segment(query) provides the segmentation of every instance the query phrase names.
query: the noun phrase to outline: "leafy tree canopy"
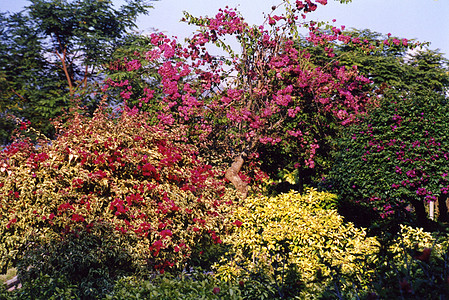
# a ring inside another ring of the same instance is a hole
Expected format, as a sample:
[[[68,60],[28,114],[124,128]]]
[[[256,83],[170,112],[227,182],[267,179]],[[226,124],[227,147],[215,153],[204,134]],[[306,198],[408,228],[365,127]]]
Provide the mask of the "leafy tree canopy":
[[[30,121],[34,127],[46,134],[53,133],[48,120],[61,114],[62,110],[74,104],[73,99],[82,94],[91,95],[92,90],[88,90],[89,83],[94,83],[98,78],[98,72],[120,41],[125,38],[129,30],[136,26],[135,22],[138,15],[147,12],[151,6],[139,0],[131,0],[118,9],[113,8],[112,1],[64,0],[30,0],[31,4],[22,12],[10,14],[3,13],[0,17],[0,92],[0,112],[3,122],[13,125],[5,119],[7,115],[13,115],[21,121]],[[9,133],[2,129],[1,136],[2,142],[7,142]],[[83,101],[87,101],[90,97],[86,96]]]
[[[356,66],[358,70],[372,81],[373,89],[378,93],[383,93],[386,87],[396,91],[422,93],[431,91],[443,94],[449,89],[449,62],[438,50],[429,50],[425,44],[414,44],[421,46],[412,50],[406,46],[416,42],[405,38],[394,37],[390,34],[384,35],[367,29],[361,30],[354,29],[345,31],[351,38],[351,42],[346,42],[341,39],[334,41],[332,47],[326,47],[302,41],[302,45],[312,53],[314,61],[318,64],[324,64],[329,63],[333,60],[337,60],[343,65],[350,67]],[[360,52],[360,43],[366,43],[373,45]],[[336,30],[344,30],[343,27]]]

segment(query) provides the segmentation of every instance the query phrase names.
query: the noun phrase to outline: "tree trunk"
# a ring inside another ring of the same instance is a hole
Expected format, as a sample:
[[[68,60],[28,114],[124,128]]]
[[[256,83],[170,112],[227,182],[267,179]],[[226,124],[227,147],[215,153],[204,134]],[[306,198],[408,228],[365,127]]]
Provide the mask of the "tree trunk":
[[[410,202],[414,208],[416,218],[418,225],[424,227],[422,228],[427,229],[428,228],[430,223],[425,210],[424,201],[420,200],[411,200]]]
[[[439,211],[438,220],[442,222],[449,222],[448,205],[447,207],[448,195],[446,194],[442,194],[438,199],[438,209]]]
[[[229,180],[234,186],[236,189],[241,195],[242,199],[244,199],[247,197],[248,189],[248,184],[243,181],[238,174],[240,171],[244,162],[244,154],[242,153],[234,159],[234,161],[228,169],[225,174],[225,178]]]

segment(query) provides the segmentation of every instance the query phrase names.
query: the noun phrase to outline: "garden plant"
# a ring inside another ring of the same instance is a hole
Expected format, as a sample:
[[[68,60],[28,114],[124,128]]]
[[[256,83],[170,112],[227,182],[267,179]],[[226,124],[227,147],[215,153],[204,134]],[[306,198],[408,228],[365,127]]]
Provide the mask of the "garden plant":
[[[448,244],[446,195],[448,191],[447,106],[448,69],[446,60],[436,52],[424,51],[404,60],[407,52],[423,44],[407,39],[354,30],[308,20],[309,16],[328,0],[284,1],[271,9],[262,25],[249,25],[237,10],[225,6],[212,17],[195,17],[186,12],[183,21],[197,27],[197,31],[183,43],[162,33],[122,35],[148,7],[134,0],[119,14],[100,14],[101,19],[129,17],[127,22],[100,38],[98,45],[83,31],[87,25],[66,25],[76,31],[53,31],[64,25],[39,14],[59,1],[32,1],[32,14],[49,37],[59,61],[61,92],[69,95],[62,118],[50,120],[55,133],[49,138],[39,132],[43,124],[18,113],[15,118],[19,125],[12,140],[0,151],[0,266],[3,274],[16,268],[21,287],[12,291],[0,290],[0,299],[385,299],[449,298]],[[110,10],[109,1],[60,1],[65,9],[74,9],[76,3],[104,5]],[[427,218],[426,203],[438,201],[438,221]],[[69,59],[82,60],[83,68],[68,69]],[[95,76],[88,68],[104,68],[105,78]],[[7,113],[14,113],[9,102],[5,101]],[[102,89],[88,87],[88,81]]]

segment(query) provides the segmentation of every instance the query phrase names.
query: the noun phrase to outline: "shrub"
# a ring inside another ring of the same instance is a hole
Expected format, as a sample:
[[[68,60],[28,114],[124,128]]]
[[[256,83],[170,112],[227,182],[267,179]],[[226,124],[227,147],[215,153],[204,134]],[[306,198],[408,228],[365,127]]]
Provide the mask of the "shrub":
[[[92,237],[94,246],[98,246],[96,241],[106,235],[114,239],[115,247],[111,251],[125,249],[135,263],[148,270],[182,269],[191,258],[199,255],[211,244],[221,242],[220,235],[226,227],[227,216],[233,199],[222,184],[218,174],[198,156],[194,146],[183,142],[182,128],[167,130],[148,125],[146,114],[125,107],[122,112],[108,113],[104,110],[97,111],[92,120],[77,114],[62,130],[62,134],[53,142],[42,142],[36,146],[25,140],[18,140],[0,153],[0,265],[3,269],[19,261],[33,251],[57,242],[75,244],[79,235],[79,243],[88,243]],[[63,246],[54,245],[55,249],[59,249],[67,255],[71,252]],[[119,253],[111,256],[119,259]],[[89,233],[94,234],[83,240]],[[99,253],[99,261],[104,260]]]
[[[449,273],[448,238],[447,233],[432,233],[426,232],[421,228],[413,228],[409,226],[401,225],[400,230],[389,243],[383,243],[374,265],[371,272],[366,272],[360,275],[363,281],[359,279],[350,281],[335,274],[332,279],[333,283],[332,287],[326,292],[325,296],[331,298],[337,297],[344,299],[447,299],[449,295]],[[350,290],[343,287],[352,286]],[[362,260],[368,260],[367,255]]]
[[[152,280],[141,281],[130,277],[121,279],[116,285],[112,293],[106,296],[106,299],[186,299],[242,299],[239,286],[217,280],[213,276],[200,273],[195,273],[188,275],[184,274],[178,277],[173,277],[168,275],[158,276]]]
[[[132,254],[132,250],[123,240],[120,234],[110,227],[97,225],[90,232],[80,231],[75,234],[68,234],[61,241],[50,240],[46,242],[40,241],[34,243],[29,240],[29,245],[18,263],[19,275],[20,282],[29,283],[30,293],[34,294],[32,290],[40,286],[34,282],[47,281],[42,276],[44,274],[53,280],[53,284],[62,279],[68,284],[64,284],[58,288],[71,287],[80,299],[100,299],[112,289],[116,280],[122,277],[141,273],[140,266],[133,260],[137,257]],[[50,293],[52,287],[47,287]]]
[[[219,277],[229,281],[240,279],[247,280],[257,279],[266,285],[270,285],[274,296],[288,297],[297,296],[309,299],[318,298],[326,289],[334,270],[339,268],[344,276],[354,279],[371,260],[375,258],[374,254],[377,250],[379,245],[374,238],[367,238],[364,230],[356,228],[353,224],[345,222],[335,209],[323,209],[333,202],[336,196],[332,194],[310,190],[303,195],[293,192],[286,193],[275,197],[267,197],[261,196],[248,198],[235,212],[235,232],[225,238],[225,243],[231,244],[231,249],[228,254],[215,268]],[[358,262],[363,257],[369,258],[364,262]]]
[[[72,284],[65,278],[63,276],[54,278],[48,275],[41,274],[38,278],[32,280],[24,283],[20,289],[16,289],[12,291],[6,291],[2,294],[0,291],[0,299],[11,300],[36,300],[59,299],[81,299],[76,286]],[[88,297],[83,299],[89,299]]]
[[[440,216],[443,221],[449,220],[445,203],[446,196],[449,188],[448,175],[449,146],[448,142],[449,128],[446,121],[449,114],[449,108],[446,97],[436,94],[429,93],[425,95],[409,95],[405,97],[391,95],[385,99],[382,106],[363,118],[346,132],[339,145],[340,152],[337,157],[334,169],[330,176],[333,186],[345,200],[362,203],[365,207],[376,212],[379,219],[398,218],[399,212],[406,217],[407,213],[406,207],[410,205],[414,210],[419,226],[426,226],[427,221],[425,204],[440,198]]]

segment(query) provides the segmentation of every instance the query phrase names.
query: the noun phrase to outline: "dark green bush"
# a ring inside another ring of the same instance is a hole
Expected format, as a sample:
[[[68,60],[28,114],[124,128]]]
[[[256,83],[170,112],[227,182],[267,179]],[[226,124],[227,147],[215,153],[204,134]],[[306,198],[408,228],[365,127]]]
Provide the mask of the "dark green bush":
[[[0,300],[39,300],[70,299],[80,299],[80,295],[78,287],[72,284],[64,277],[59,277],[55,278],[48,275],[40,274],[37,278],[24,283],[21,288],[10,291],[6,291],[6,289],[0,291]]]
[[[358,124],[348,128],[339,144],[340,151],[336,159],[335,166],[329,177],[330,183],[344,201],[351,202],[365,209],[376,212],[373,220],[393,219],[398,223],[409,220],[410,211],[414,212],[415,224],[426,227],[428,223],[425,205],[440,198],[440,220],[447,221],[447,209],[444,201],[449,189],[449,127],[447,121],[449,117],[449,106],[445,97],[431,92],[426,95],[410,95],[404,96],[390,95],[385,98],[382,105],[360,120]]]
[[[63,278],[67,285],[76,289],[77,295],[83,299],[99,299],[113,289],[114,283],[118,278],[128,275],[140,273],[136,263],[137,259],[131,253],[130,249],[125,249],[123,245],[119,243],[121,237],[113,229],[103,225],[96,225],[91,232],[81,231],[68,234],[61,241],[50,240],[45,244],[37,244],[30,242],[18,264],[18,276],[21,282],[34,286],[36,281],[40,282],[45,279],[42,274],[52,279],[52,284],[59,283],[59,279]]]
[[[173,277],[168,274],[160,275],[150,280],[143,281],[138,279],[129,277],[119,280],[111,294],[106,296],[106,299],[154,299],[160,300],[165,299],[169,300],[174,299],[242,299],[241,293],[239,286],[219,281],[212,276],[207,274],[194,272],[193,274],[189,275],[184,274],[177,277]]]

